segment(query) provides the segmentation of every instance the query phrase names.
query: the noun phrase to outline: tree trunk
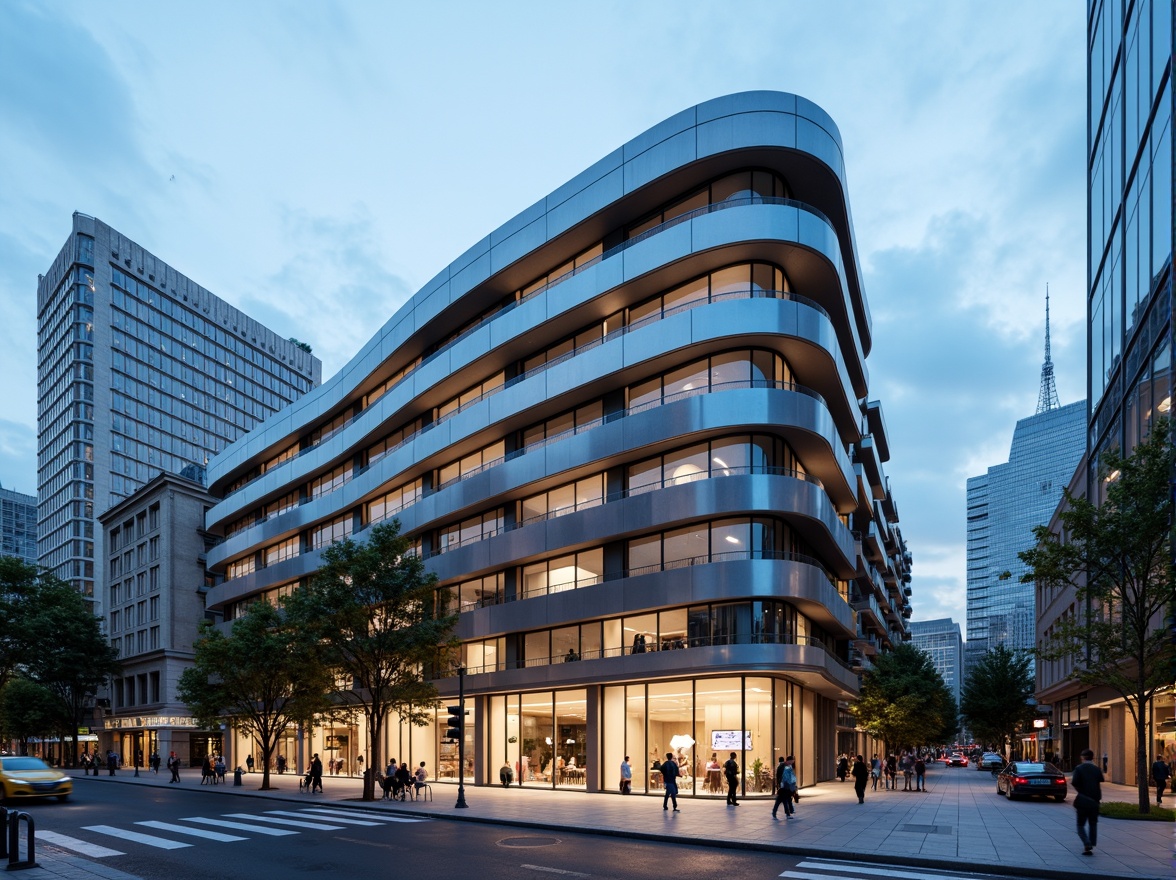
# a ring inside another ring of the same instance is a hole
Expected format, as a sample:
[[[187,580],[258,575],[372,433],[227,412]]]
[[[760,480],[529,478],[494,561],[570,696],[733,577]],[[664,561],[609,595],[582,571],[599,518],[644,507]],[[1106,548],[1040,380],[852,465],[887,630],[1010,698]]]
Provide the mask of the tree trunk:
[[[273,753],[276,748],[276,744],[267,740],[260,743],[262,750],[262,782],[259,790],[270,790],[270,764]]]
[[[381,766],[381,759],[379,745],[382,740],[383,713],[373,705],[368,717],[369,747],[368,759],[363,778],[363,801],[375,801],[375,786],[376,772]]]
[[[1139,699],[1137,703],[1136,732],[1136,770],[1138,794],[1139,812],[1144,815],[1150,813],[1150,798],[1148,764],[1147,722],[1150,700]],[[1138,693],[1143,694],[1142,684]]]

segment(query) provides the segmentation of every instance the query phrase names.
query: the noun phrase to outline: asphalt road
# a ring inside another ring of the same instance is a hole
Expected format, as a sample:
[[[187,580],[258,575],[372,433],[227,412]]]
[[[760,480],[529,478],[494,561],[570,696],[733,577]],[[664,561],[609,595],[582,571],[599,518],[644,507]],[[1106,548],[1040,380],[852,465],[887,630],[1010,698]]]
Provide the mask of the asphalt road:
[[[68,804],[49,802],[21,806],[34,817],[39,846],[54,846],[149,880],[223,880],[228,877],[255,880],[299,875],[329,877],[377,876],[393,870],[397,876],[436,876],[498,880],[588,877],[615,880],[672,876],[681,880],[723,877],[773,879],[800,859],[776,854],[619,839],[431,819],[418,820],[326,804],[304,804],[236,797],[224,789],[165,789],[118,785],[102,786],[79,786]],[[79,852],[75,840],[119,853]]]

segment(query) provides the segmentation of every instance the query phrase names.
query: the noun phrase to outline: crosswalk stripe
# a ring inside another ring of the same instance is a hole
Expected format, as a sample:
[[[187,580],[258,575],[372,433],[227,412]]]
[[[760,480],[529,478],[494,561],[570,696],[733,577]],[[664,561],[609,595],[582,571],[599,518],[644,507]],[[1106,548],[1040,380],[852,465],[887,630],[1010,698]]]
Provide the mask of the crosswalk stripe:
[[[191,844],[145,834],[129,830],[125,830],[105,825],[97,825],[93,826],[84,826],[84,830],[115,837],[119,839],[168,850],[190,847]]]
[[[341,823],[345,825],[352,825],[372,827],[380,826],[379,822],[354,819],[342,818],[335,815],[328,817],[323,817],[326,821]],[[268,815],[283,816],[289,816],[299,818],[308,818],[305,813],[301,812],[275,810],[277,811],[266,811]]]
[[[274,828],[238,822],[227,821],[219,819],[200,817],[184,817],[180,821],[197,823],[246,831],[272,836],[296,835],[300,832],[286,829]]]
[[[343,826],[292,820],[274,817],[235,813],[233,814],[223,814],[228,818],[235,818],[266,822],[281,825],[319,830],[343,830]]]
[[[136,825],[162,830],[219,842],[231,842],[247,840],[248,838],[200,829],[195,829],[180,825],[153,820],[135,822]]]
[[[310,814],[325,814],[329,816],[352,816],[364,819],[368,819],[379,822],[398,823],[415,823],[429,821],[428,819],[382,815],[362,811],[342,810],[334,810],[327,808],[307,808],[299,812]]]
[[[38,831],[36,837],[44,842],[67,849],[95,858],[124,855],[125,853],[55,832],[47,830]]]
[[[862,880],[857,875],[900,878],[900,880],[962,880],[966,878],[973,880],[980,877],[993,875],[979,875],[972,873],[940,872],[932,872],[913,869],[892,869],[877,865],[831,860],[805,860],[797,864],[797,868],[818,869],[825,872],[841,872],[839,873],[811,873],[789,870],[779,875],[794,880]]]

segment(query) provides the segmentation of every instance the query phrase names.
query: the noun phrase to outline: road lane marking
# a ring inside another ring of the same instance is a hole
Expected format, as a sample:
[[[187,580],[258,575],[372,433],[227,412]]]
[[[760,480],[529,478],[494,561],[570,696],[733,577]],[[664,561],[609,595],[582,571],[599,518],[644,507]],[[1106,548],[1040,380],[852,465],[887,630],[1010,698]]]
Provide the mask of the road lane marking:
[[[41,830],[36,835],[39,840],[95,858],[102,858],[112,856],[126,855],[123,852],[47,830]]]
[[[274,824],[318,830],[343,830],[343,826],[317,823],[250,814],[223,814],[228,818],[235,818],[266,822]]]
[[[154,820],[134,822],[134,824],[159,830],[168,831],[194,837],[220,842],[231,842],[247,840],[248,838],[201,829],[196,829],[170,823]]]
[[[300,833],[293,830],[274,828],[238,822],[227,821],[219,819],[200,817],[184,817],[180,821],[197,823],[246,831],[273,836],[296,835]]]
[[[332,818],[339,816],[346,817],[356,817],[378,822],[401,823],[415,823],[431,821],[427,819],[381,815],[366,812],[340,809],[336,810],[325,808],[307,808],[298,812],[309,814],[325,814]]]
[[[911,869],[890,869],[875,865],[865,865],[861,863],[832,860],[805,860],[797,863],[796,868],[807,868],[836,873],[810,873],[802,871],[788,870],[778,875],[793,880],[862,880],[857,875],[900,878],[900,880],[977,880],[984,877],[997,877],[1001,875],[981,874],[970,872],[934,872]]]
[[[371,827],[378,827],[381,823],[373,821],[343,818],[333,815],[329,817],[322,817],[325,821],[342,823],[345,825],[353,825]],[[303,812],[277,810],[275,811],[266,811],[267,815],[283,816],[287,816],[305,819],[306,818],[320,818],[318,817],[309,817]]]
[[[125,830],[106,825],[97,825],[93,826],[83,826],[84,830],[115,837],[121,840],[140,843],[152,847],[169,850],[190,847],[192,844],[166,839],[129,830]]]

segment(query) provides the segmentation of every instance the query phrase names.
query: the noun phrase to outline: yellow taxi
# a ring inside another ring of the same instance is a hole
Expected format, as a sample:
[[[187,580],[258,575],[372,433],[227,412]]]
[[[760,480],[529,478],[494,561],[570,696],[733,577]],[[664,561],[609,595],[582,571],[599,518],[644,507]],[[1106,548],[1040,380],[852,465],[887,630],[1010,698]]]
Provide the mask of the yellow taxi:
[[[56,797],[60,801],[66,801],[72,792],[72,782],[71,778],[47,765],[41,759],[27,756],[7,756],[0,756],[0,790],[4,801],[28,798]]]

